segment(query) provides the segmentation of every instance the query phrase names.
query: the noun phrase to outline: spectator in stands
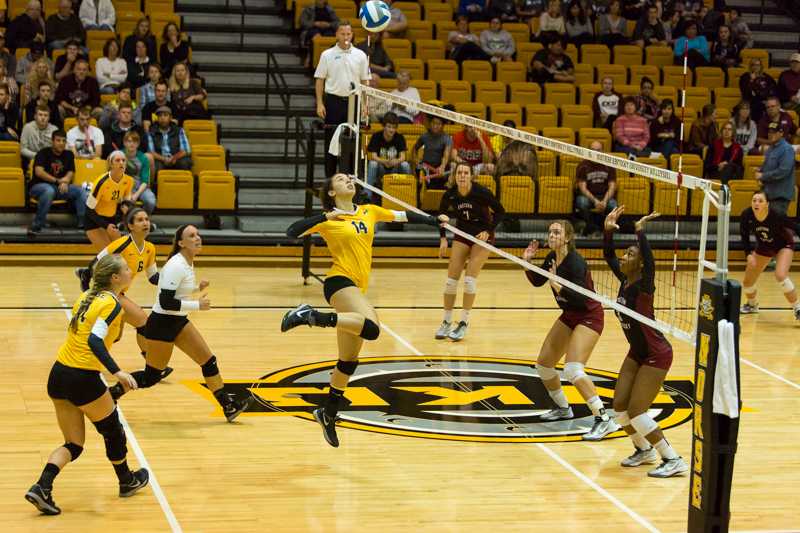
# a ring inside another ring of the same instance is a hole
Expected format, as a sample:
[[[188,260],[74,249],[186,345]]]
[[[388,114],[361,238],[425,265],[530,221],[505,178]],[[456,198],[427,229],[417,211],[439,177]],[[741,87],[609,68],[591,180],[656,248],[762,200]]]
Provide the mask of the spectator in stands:
[[[490,137],[490,144],[494,153],[498,155],[498,161],[504,150],[512,141],[512,139],[502,134],[498,133]],[[503,121],[503,126],[514,129],[517,128],[516,122],[512,120],[508,119]]]
[[[75,171],[74,155],[66,149],[66,135],[63,130],[53,129],[50,135],[50,141],[47,146],[43,146],[35,155],[33,177],[30,188],[30,197],[37,200],[37,211],[28,233],[32,235],[39,233],[46,224],[46,217],[54,200],[67,200],[76,214],[78,228],[83,230],[86,207],[86,192],[79,186],[72,184]]]
[[[489,55],[481,48],[479,37],[469,32],[468,25],[469,24],[467,16],[463,15],[459,15],[456,21],[456,29],[448,33],[448,43],[450,51],[449,57],[460,64],[463,60],[489,60]]]
[[[622,0],[622,15],[628,20],[633,21],[637,21],[642,19],[644,15],[644,8],[646,4],[645,0]]]
[[[650,132],[649,125],[645,119],[637,114],[635,99],[629,96],[622,99],[623,114],[618,117],[613,123],[614,150],[625,153],[632,157],[648,157],[652,151],[648,147],[650,140]]]
[[[35,42],[31,44],[30,51],[17,61],[15,77],[16,81],[20,84],[25,82],[32,67],[40,60],[44,60],[50,72],[53,72],[53,63],[44,55],[45,47],[43,43]]]
[[[549,82],[575,83],[574,66],[571,59],[564,52],[564,46],[561,38],[556,38],[548,43],[545,49],[540,50],[532,57],[529,73],[529,80],[542,84]]]
[[[54,118],[51,122],[60,129],[63,125],[58,107],[53,98],[53,86],[50,80],[44,79],[39,82],[35,97],[28,102],[25,108],[25,114],[23,123],[31,122],[35,119],[36,109],[40,106],[47,107],[50,111],[50,117]]]
[[[133,59],[128,61],[127,66],[128,75],[127,80],[135,90],[148,82],[148,76],[149,68],[152,63],[151,56],[147,55],[147,46],[144,40],[138,39],[135,43],[135,55]]]
[[[757,153],[756,144],[758,133],[757,124],[751,119],[750,112],[750,104],[746,101],[741,101],[733,110],[732,120],[735,130],[735,141],[741,145],[745,155]]]
[[[6,37],[9,49],[14,52],[19,48],[32,48],[33,43],[37,43],[44,47],[45,37],[45,22],[43,19],[41,5],[38,0],[30,0],[26,5],[25,11],[17,17],[9,24]]]
[[[19,103],[20,90],[16,81],[13,77],[9,76],[4,59],[0,58],[0,84],[5,84],[11,101],[14,103]]]
[[[151,26],[149,18],[146,17],[139,19],[133,33],[125,38],[123,45],[122,57],[130,64],[137,57],[136,44],[138,40],[144,41],[146,50],[143,56],[155,61],[157,56],[156,38],[151,32]]]
[[[411,167],[406,160],[407,148],[404,136],[397,132],[398,124],[398,117],[392,112],[387,112],[382,119],[383,130],[372,135],[367,147],[368,166],[367,171],[367,183],[377,187],[382,187],[382,177],[386,174],[412,174]],[[374,194],[372,200],[377,200]]]
[[[173,68],[172,75],[169,81],[169,85],[176,118],[181,125],[185,119],[207,119],[209,116],[204,106],[207,96],[207,94],[199,79],[191,78],[189,68],[186,63],[177,63]]]
[[[581,3],[577,0],[571,0],[567,11],[565,25],[567,41],[578,46],[588,43],[594,43],[594,26],[593,22],[584,9]]]
[[[483,21],[486,17],[486,0],[460,0],[458,6],[457,14],[460,16],[466,17],[468,21]]]
[[[114,94],[126,80],[128,76],[126,61],[119,55],[121,51],[119,41],[115,38],[111,38],[106,41],[103,50],[103,57],[97,59],[95,69],[96,74],[101,93],[106,94]]]
[[[19,135],[17,126],[19,119],[19,108],[10,96],[8,87],[5,83],[0,83],[0,141],[19,141]]]
[[[663,25],[660,20],[658,14],[658,8],[654,5],[650,5],[647,9],[647,16],[637,21],[633,34],[633,42],[637,45],[643,48],[652,45],[667,45],[667,40]]]
[[[696,22],[691,21],[686,24],[685,35],[676,39],[674,46],[674,54],[676,64],[683,64],[684,55],[688,45],[687,61],[689,68],[693,69],[699,66],[708,66],[710,59],[710,48],[706,37],[702,35],[698,35],[698,26]]]
[[[124,141],[125,135],[129,132],[135,132],[141,137],[145,136],[143,130],[134,122],[133,115],[133,109],[130,102],[120,104],[117,115],[117,119],[112,122],[109,127],[103,130],[103,134],[105,141],[103,147],[103,152],[102,157],[108,157],[113,150],[125,150]]]
[[[370,98],[367,103],[367,113],[370,123],[380,123],[383,117],[390,109],[389,103],[385,100],[380,99]],[[368,85],[373,88],[379,88],[380,76],[374,72],[370,74],[370,80],[368,81]]]
[[[489,28],[481,32],[480,37],[481,48],[489,56],[492,63],[504,61],[512,61],[516,51],[514,40],[510,33],[503,29],[500,18],[496,17],[491,19]]]
[[[790,58],[790,67],[781,73],[778,82],[778,93],[784,109],[800,112],[800,53],[793,53]]]
[[[390,38],[404,38],[408,24],[406,16],[401,9],[393,5],[393,0],[384,0],[389,6],[391,19],[389,24],[385,31]]]
[[[492,0],[489,5],[487,14],[491,20],[493,18],[498,18],[503,22],[519,22],[519,17],[515,0]]]
[[[63,117],[75,116],[80,108],[88,105],[92,110],[92,115],[101,113],[99,87],[96,79],[88,74],[89,69],[87,60],[77,59],[72,74],[62,79],[59,83],[56,92],[56,99]]]
[[[661,153],[668,162],[671,155],[679,152],[679,144],[681,121],[675,116],[673,103],[671,99],[663,99],[659,106],[660,112],[658,117],[650,123],[650,145],[653,152]]]
[[[529,23],[531,18],[538,18],[545,8],[545,0],[518,0],[516,11],[517,15],[522,22]]]
[[[31,69],[23,83],[21,94],[21,102],[25,104],[38,98],[38,90],[42,82],[47,82],[53,89],[56,85],[56,82],[45,58],[41,57]]]
[[[741,49],[748,48],[752,48],[754,44],[754,39],[747,23],[741,18],[739,8],[731,7],[727,13],[728,23],[733,33],[734,37],[739,44]]]
[[[771,124],[777,124],[787,141],[791,141],[797,130],[792,118],[787,112],[782,110],[780,104],[780,99],[776,96],[772,96],[767,99],[766,104],[766,113],[763,115],[758,123],[758,137],[757,142],[760,148],[762,154],[766,152],[767,148],[773,144],[769,139],[769,128]]]
[[[402,97],[415,102],[421,102],[420,94],[416,88],[410,86],[411,77],[408,71],[402,70],[397,74],[398,87],[391,92],[391,94]],[[411,106],[405,107],[397,105],[393,105],[392,110],[398,117],[400,123],[410,124],[415,122],[418,111],[416,107]]]
[[[464,163],[468,164],[473,170],[473,175],[478,175],[482,174],[493,175],[495,170],[494,160],[495,155],[492,149],[490,140],[485,132],[480,132],[471,126],[465,125],[463,130],[454,134],[450,159],[451,165],[456,165]]]
[[[714,140],[707,151],[704,163],[705,178],[719,180],[725,185],[731,180],[741,179],[743,175],[743,158],[744,154],[742,146],[735,139],[735,126],[731,120],[723,124],[720,133],[720,137]]]
[[[116,15],[114,6],[110,0],[82,0],[79,11],[79,16],[85,30],[100,30],[113,31],[116,21]]]
[[[56,81],[59,81],[65,77],[72,74],[75,62],[80,58],[88,61],[88,56],[82,53],[80,49],[80,43],[74,39],[65,44],[65,53],[56,59],[54,67],[54,76]]]
[[[312,67],[313,51],[312,39],[317,35],[326,36],[332,36],[336,33],[334,29],[339,20],[334,8],[330,6],[326,0],[315,0],[313,4],[305,6],[301,13],[299,23],[301,29],[300,38],[300,42],[304,49],[308,52],[305,59],[305,67],[308,68]]]
[[[151,128],[148,134],[148,151],[154,160],[154,165],[157,179],[158,172],[163,169],[188,170],[192,169],[191,149],[184,130],[172,121],[172,112],[169,106],[161,106],[156,110],[157,124]]]
[[[719,132],[716,122],[716,107],[712,104],[706,104],[703,108],[700,120],[695,120],[691,127],[689,137],[687,151],[703,157],[705,149],[711,145],[719,136]]]
[[[67,133],[67,146],[78,159],[93,159],[102,157],[103,153],[103,147],[105,140],[103,132],[101,129],[91,124],[91,119],[92,109],[88,106],[82,106],[77,114],[77,125],[70,129]]]
[[[592,104],[595,126],[605,128],[611,131],[613,123],[619,114],[619,107],[623,96],[615,90],[613,84],[613,78],[606,76],[601,81],[601,91],[595,94]]]
[[[628,44],[629,41],[627,23],[626,19],[622,16],[620,0],[611,0],[608,9],[608,13],[601,15],[598,20],[598,32],[601,42],[610,47],[620,44]]]
[[[71,0],[60,0],[58,6],[58,11],[47,18],[45,26],[46,43],[49,50],[63,49],[69,41],[75,40],[81,43],[85,42],[85,31],[79,17],[73,12],[73,5]]]
[[[126,170],[125,173],[133,178],[134,182],[131,199],[133,202],[142,201],[142,206],[149,215],[153,213],[156,205],[156,197],[150,185],[150,177],[153,171],[154,163],[152,156],[143,152],[140,145],[141,137],[137,131],[132,130],[125,133],[123,140],[124,146],[124,150],[127,160]]]
[[[615,169],[590,160],[583,160],[576,168],[576,182],[575,209],[583,225],[582,233],[584,236],[598,234],[606,215],[618,206],[615,197],[617,187]],[[593,141],[589,148],[598,152],[604,152],[601,141]],[[575,231],[579,231],[579,224]]]
[[[727,22],[722,12],[715,9],[711,9],[703,4],[699,13],[698,21],[702,34],[706,36],[707,40],[711,41],[715,40],[721,26]]]
[[[98,121],[99,127],[104,130],[110,127],[112,123],[118,119],[119,108],[126,105],[132,108],[132,119],[135,124],[141,125],[142,120],[141,109],[132,98],[132,92],[129,84],[125,82],[120,87],[115,99],[108,102],[103,106],[103,110]],[[120,143],[118,149],[122,149]]]
[[[36,111],[34,120],[24,125],[20,139],[20,145],[23,170],[27,170],[29,162],[35,158],[37,153],[44,148],[52,146],[52,135],[58,128],[49,122],[50,114],[49,108],[41,106]]]
[[[719,67],[726,71],[730,67],[738,66],[739,61],[740,47],[737,41],[733,37],[729,26],[723,24],[719,28],[716,39],[712,42],[711,57],[711,64]]]
[[[670,47],[673,47],[676,39],[681,36],[678,26],[681,21],[681,17],[680,13],[676,11],[666,12],[662,15],[662,25],[664,29],[666,41]]]
[[[644,75],[640,81],[640,93],[634,97],[636,103],[637,113],[645,118],[650,123],[657,117],[659,108],[658,102],[654,96],[654,82],[648,77]]]
[[[542,13],[539,19],[539,27],[536,36],[537,40],[544,42],[562,38],[566,32],[565,21],[561,11],[561,4],[560,0],[550,0],[548,4],[548,10]]]
[[[770,148],[766,150],[764,162],[760,170],[755,173],[755,178],[760,182],[770,204],[770,209],[782,215],[786,215],[789,205],[795,196],[795,152],[791,145],[787,142],[781,124],[777,122],[771,122],[767,128],[767,142]]]
[[[189,57],[191,53],[191,49],[189,43],[182,38],[178,27],[174,22],[169,22],[164,28],[162,36],[162,42],[159,52],[159,60],[165,72],[171,72],[176,63],[183,62],[189,65]]]
[[[143,107],[147,104],[155,99],[155,84],[159,81],[163,79],[162,71],[158,63],[153,62],[148,65],[147,76],[149,81],[145,84],[138,88],[138,95],[137,100],[140,106]]]
[[[777,85],[774,79],[764,71],[761,59],[757,58],[751,58],[749,66],[749,72],[742,74],[739,80],[739,87],[742,95],[742,99],[750,102],[751,108],[751,114],[756,122],[760,121],[765,111],[765,103],[768,98],[777,95],[778,89]]]
[[[411,151],[409,159],[411,165],[414,165],[421,181],[425,181],[428,189],[445,189],[449,173],[448,169],[450,154],[452,146],[452,138],[443,131],[444,122],[442,118],[432,115],[428,120],[428,129],[417,140]],[[422,158],[415,164],[417,154],[420,149],[423,149]]]
[[[151,124],[158,121],[157,110],[164,107],[170,108],[170,116],[173,115],[172,103],[169,99],[169,91],[167,82],[163,80],[155,83],[155,95],[154,100],[143,106],[141,112],[142,125],[145,132],[149,132]]]
[[[365,40],[356,47],[364,52],[370,60],[370,71],[378,74],[382,78],[395,78],[396,74],[394,70],[394,65],[388,53],[383,46],[383,40],[385,36],[385,32],[377,32],[372,34],[369,42]]]
[[[6,60],[7,71],[16,77],[16,69],[17,63],[15,55],[10,53],[10,52],[6,47],[6,41],[4,33],[0,32],[0,59]]]

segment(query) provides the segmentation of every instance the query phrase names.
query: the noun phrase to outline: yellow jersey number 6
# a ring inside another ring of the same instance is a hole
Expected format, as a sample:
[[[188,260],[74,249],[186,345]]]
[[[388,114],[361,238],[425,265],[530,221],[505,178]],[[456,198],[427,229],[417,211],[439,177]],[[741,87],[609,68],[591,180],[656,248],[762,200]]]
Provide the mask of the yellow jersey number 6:
[[[351,223],[355,229],[358,234],[363,233],[368,233],[368,229],[366,225],[365,225],[363,221],[359,221],[357,224],[356,221],[351,221]]]
[[[141,259],[138,263],[137,272],[142,272],[143,270],[143,262]]]

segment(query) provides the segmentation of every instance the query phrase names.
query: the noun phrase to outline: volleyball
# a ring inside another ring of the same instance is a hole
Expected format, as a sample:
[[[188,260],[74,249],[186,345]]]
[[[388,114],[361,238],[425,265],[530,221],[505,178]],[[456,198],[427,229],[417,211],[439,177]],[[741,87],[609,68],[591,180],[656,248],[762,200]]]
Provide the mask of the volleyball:
[[[369,0],[360,8],[359,16],[363,28],[370,32],[381,32],[389,25],[391,18],[389,6],[384,2],[380,0]]]

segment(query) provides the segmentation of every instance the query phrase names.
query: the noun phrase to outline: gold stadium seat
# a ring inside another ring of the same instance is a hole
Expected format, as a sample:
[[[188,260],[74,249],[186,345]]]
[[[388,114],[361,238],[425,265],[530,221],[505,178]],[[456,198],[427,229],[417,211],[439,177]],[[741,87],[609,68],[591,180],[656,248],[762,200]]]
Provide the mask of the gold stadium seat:
[[[699,178],[703,178],[703,161],[699,155],[693,154],[684,154],[682,161],[682,173],[688,175],[694,176]],[[670,158],[670,169],[677,172],[678,168],[678,162],[680,158],[680,154],[672,154]]]
[[[704,87],[710,89],[720,88],[725,87],[725,73],[720,67],[697,67],[695,70],[696,79],[694,84],[699,87]]]
[[[423,102],[437,99],[437,85],[435,81],[422,79],[412,79],[411,85],[417,89]]]
[[[697,118],[699,110],[691,106],[687,106],[683,109],[677,105],[675,108],[675,113],[676,117],[680,119],[682,115],[688,120],[693,120]]]
[[[540,50],[544,48],[541,42],[516,42],[517,60],[527,67],[526,68],[530,66],[534,55]]]
[[[473,21],[469,23],[469,29],[470,33],[474,34],[479,37],[481,33],[489,28],[489,22],[481,21]]]
[[[539,181],[538,214],[572,214],[574,194],[573,187],[574,189],[573,179],[568,176],[540,176]]]
[[[398,72],[405,70],[410,74],[412,80],[423,80],[425,77],[425,70],[424,63],[421,59],[415,58],[403,58],[401,59],[394,60],[395,71]]]
[[[730,67],[727,72],[727,80],[726,87],[733,88],[739,88],[739,81],[742,75],[750,71],[747,67]]]
[[[444,80],[439,83],[440,95],[440,99],[447,103],[453,104],[457,102],[472,102],[472,87],[470,82],[465,80]]]
[[[636,177],[618,176],[617,181],[618,188],[617,195],[617,200],[619,205],[624,205],[626,213],[632,215],[644,215],[650,213],[650,182],[647,178],[641,177]]]
[[[754,58],[760,59],[765,70],[770,67],[770,55],[768,50],[762,49],[751,48],[741,50],[740,54],[741,64],[746,67],[749,66],[750,60]]]
[[[579,63],[579,49],[574,44],[570,43],[565,47],[564,54],[568,56],[571,60],[574,65]]]
[[[537,156],[537,176],[552,176],[557,174],[556,170],[558,161],[556,153],[548,150],[537,150],[536,154]]]
[[[677,106],[679,102],[677,102],[677,89],[674,87],[662,85],[656,85],[653,92],[655,96],[659,101],[667,98],[672,100],[674,106]]]
[[[613,64],[598,64],[596,67],[597,80],[600,84],[604,78],[611,77],[615,86],[626,84],[628,76],[627,67],[623,65]]]
[[[225,149],[219,145],[197,145],[191,147],[191,157],[193,162],[192,173],[196,175],[205,170],[216,170],[223,171],[227,170],[225,158]]]
[[[422,184],[422,188],[420,194],[420,209],[427,211],[436,211],[439,209],[445,190],[441,189],[429,189],[425,188],[425,183],[423,179]]]
[[[601,91],[601,84],[584,84],[579,86],[579,105],[587,105],[591,106],[594,98],[597,93]]]
[[[558,115],[556,106],[551,104],[532,104],[526,106],[526,126],[535,127],[539,130],[545,127],[554,127],[558,125]]]
[[[158,182],[157,209],[184,209],[189,210],[194,208],[194,177],[190,171],[182,170],[165,170],[160,171],[157,178]]]
[[[481,119],[486,120],[486,116],[487,112],[486,107],[483,103],[475,102],[456,102],[454,105],[456,112],[475,117]]]
[[[449,33],[456,30],[455,22],[451,19],[445,20],[438,20],[434,21],[435,31],[436,35],[436,39],[440,41],[447,48],[448,42]]]
[[[613,49],[613,63],[619,65],[630,66],[642,64],[642,57],[643,55],[642,50],[639,46],[633,45],[616,45]]]
[[[428,39],[420,39],[415,41],[415,57],[424,61],[428,61],[432,59],[445,60],[445,47],[444,43],[438,40]]]
[[[507,120],[512,120],[518,126],[522,126],[522,109],[519,104],[511,103],[497,103],[489,106],[491,121],[502,125]]]
[[[573,129],[568,127],[545,127],[542,131],[542,136],[567,143],[571,144],[575,144],[575,133]]]
[[[116,23],[115,28],[118,34],[125,37],[131,34],[134,30],[139,19],[143,18],[144,14],[137,3],[135,9],[121,9],[115,1],[116,17]]]
[[[500,201],[508,213],[513,214],[532,214],[534,211],[535,187],[533,180],[530,176],[500,176]]]
[[[17,208],[25,206],[25,180],[24,175],[19,165],[15,167],[4,167],[0,168],[0,207],[9,208]]]
[[[145,13],[151,16],[156,13],[174,13],[174,0],[144,0],[145,9]],[[155,35],[161,35],[159,34],[154,32]]]
[[[608,47],[602,44],[583,44],[580,49],[580,62],[594,65],[609,64],[611,63],[611,53]]]
[[[574,85],[565,83],[545,83],[545,104],[552,104],[558,107],[568,104],[576,104],[576,88]]]
[[[229,171],[203,171],[198,176],[198,209],[202,209],[222,211],[232,211],[236,209],[236,177]]]
[[[492,194],[496,195],[497,184],[493,176],[489,175],[477,175],[474,181],[480,185],[490,190]]]
[[[468,81],[471,83],[479,81],[493,81],[493,72],[492,65],[489,61],[483,60],[464,60],[461,65],[461,75],[460,79]]]
[[[424,20],[438,23],[438,21],[449,21],[453,19],[453,7],[447,3],[437,2],[423,2]]]
[[[114,31],[106,30],[86,30],[86,46],[90,49],[102,49],[108,39],[117,37]]]
[[[456,62],[452,60],[438,59],[429,59],[427,62],[427,79],[439,82],[447,80],[458,80],[458,66]]]
[[[576,156],[561,155],[559,158],[560,171],[559,172],[560,175],[567,176],[574,180],[575,179],[576,171],[578,166],[583,160]]]
[[[385,38],[382,42],[383,47],[392,60],[411,58],[412,56],[412,50],[411,41],[407,39]]]
[[[388,174],[383,177],[383,190],[388,194],[411,205],[416,205],[417,199],[417,179],[415,176],[406,174]],[[403,210],[404,208],[398,204],[384,198],[383,203],[383,207],[387,209]]]
[[[678,191],[680,195],[680,208],[679,215],[684,215],[688,213],[688,202],[687,189],[683,187],[679,188],[675,185],[660,181],[654,181],[653,186],[653,210],[662,213],[666,213],[675,214]]]
[[[627,84],[621,84],[614,87],[623,97],[628,96],[635,96],[640,93],[640,89],[639,85]]]
[[[659,68],[653,65],[633,65],[629,67],[630,77],[630,83],[639,87],[643,77],[647,77],[653,82],[654,86],[660,85],[660,80],[661,72]]]
[[[691,107],[697,109],[702,109],[707,104],[711,103],[711,96],[710,89],[698,86],[696,87],[687,87],[685,101],[686,107]]]
[[[732,110],[743,99],[739,88],[729,88],[723,87],[721,88],[717,88],[713,90],[715,103],[718,109],[725,109]]]
[[[17,168],[21,167],[20,144],[16,141],[0,141],[0,168],[7,168],[5,167]]]
[[[753,193],[760,190],[760,184],[755,180],[733,180],[729,182],[731,194],[731,216],[739,216],[741,212],[750,206]]]
[[[517,44],[529,42],[530,38],[530,29],[527,23],[514,23],[508,22],[503,24],[503,29],[509,33]]]
[[[397,88],[398,84],[396,78],[379,78],[378,83],[378,88],[385,91],[391,91]]]
[[[645,48],[645,64],[660,67],[671,66],[674,62],[673,49],[667,46],[652,45]]]
[[[496,64],[497,72],[497,81],[507,83],[526,82],[527,68],[524,63],[516,61],[505,61]]]
[[[474,101],[490,105],[502,103],[506,103],[507,99],[507,85],[501,82],[485,81],[480,81],[474,83],[475,94]]]
[[[400,1],[398,2],[393,2],[391,6],[400,9],[409,21],[417,21],[422,19],[422,13],[420,4],[416,2],[404,1]]]
[[[593,115],[592,108],[587,105],[565,105],[561,107],[561,126],[570,128],[576,132],[582,128],[589,128],[593,127]]]
[[[319,59],[323,51],[333,46],[336,42],[335,37],[328,37],[317,35],[312,39],[313,61],[313,65],[316,67],[319,62]]]
[[[603,150],[610,153],[612,145],[612,140],[610,132],[604,128],[581,128],[578,132],[578,142],[580,146],[588,148],[593,141],[600,141],[603,145]]]
[[[764,163],[765,156],[755,155],[745,155],[743,159],[744,170],[743,179],[755,180],[755,172],[759,170]]]
[[[681,90],[684,86],[684,74],[682,66],[676,66],[666,66],[662,68],[663,78],[663,85],[671,86]],[[687,70],[687,75],[686,86],[689,87],[693,86],[693,74],[691,70]]]
[[[579,63],[574,66],[575,85],[579,86],[583,84],[590,84],[594,83],[595,79],[595,70],[594,66],[586,63]]]
[[[96,179],[107,171],[107,164],[106,160],[97,158],[99,159],[75,159],[75,174],[72,182],[76,185],[81,186],[85,183],[93,183]]]
[[[198,145],[213,145],[218,144],[217,129],[217,125],[214,120],[190,120],[184,120],[183,128],[191,146]]]
[[[166,25],[171,22],[175,24],[180,29],[182,25],[181,20],[181,16],[175,13],[159,12],[149,14],[151,21],[151,28],[154,35],[161,36]]]
[[[510,94],[509,102],[519,104],[525,106],[541,103],[541,88],[539,84],[527,82],[515,82],[509,84]]]

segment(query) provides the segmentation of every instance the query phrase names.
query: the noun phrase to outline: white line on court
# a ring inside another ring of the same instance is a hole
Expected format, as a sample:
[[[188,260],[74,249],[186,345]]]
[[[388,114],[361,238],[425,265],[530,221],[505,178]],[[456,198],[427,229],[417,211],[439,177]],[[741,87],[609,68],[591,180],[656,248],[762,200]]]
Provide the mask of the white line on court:
[[[139,444],[132,429],[124,416],[121,406],[117,405],[118,414],[129,441],[140,466],[147,469],[149,473],[149,483],[156,498],[160,505],[173,533],[182,533],[182,529],[170,506],[162,489],[159,484],[154,471],[147,460],[142,449]],[[64,299],[59,286],[56,282],[51,284],[56,295],[60,299],[62,307],[68,321],[72,319],[72,314]]]
[[[800,390],[800,385],[785,378],[752,362],[745,358],[740,356],[740,361],[770,376],[796,389]]]
[[[652,533],[660,533],[660,531],[648,521],[625,504],[578,470],[556,452],[542,443],[536,443],[536,446],[594,490],[609,501],[648,531]],[[425,355],[417,349],[392,329],[381,321],[381,327],[385,330],[410,351],[419,356]]]

